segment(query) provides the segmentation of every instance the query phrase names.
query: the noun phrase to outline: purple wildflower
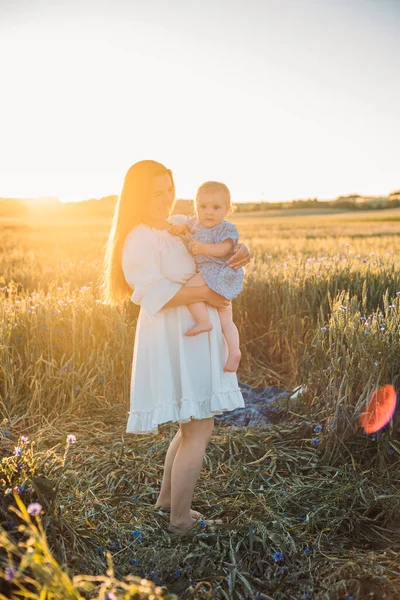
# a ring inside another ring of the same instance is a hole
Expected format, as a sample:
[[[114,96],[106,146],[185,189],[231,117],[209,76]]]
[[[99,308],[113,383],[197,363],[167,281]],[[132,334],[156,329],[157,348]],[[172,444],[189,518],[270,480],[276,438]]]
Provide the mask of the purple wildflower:
[[[42,509],[42,505],[39,502],[29,503],[27,510],[29,515],[39,515]]]

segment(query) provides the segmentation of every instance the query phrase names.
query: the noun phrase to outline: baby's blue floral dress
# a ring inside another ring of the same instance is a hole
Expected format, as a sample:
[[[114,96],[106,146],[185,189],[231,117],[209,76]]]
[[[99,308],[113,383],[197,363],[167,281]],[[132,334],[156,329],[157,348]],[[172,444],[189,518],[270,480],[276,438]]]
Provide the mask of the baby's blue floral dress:
[[[236,226],[231,222],[224,220],[213,228],[207,228],[200,226],[197,220],[193,222],[192,231],[192,237],[198,241],[207,244],[213,244],[220,243],[227,239],[233,239],[234,245],[230,254],[221,258],[203,255],[199,255],[195,256],[198,269],[207,285],[213,290],[230,300],[238,296],[243,289],[244,273],[244,268],[234,269],[226,265],[226,262],[232,255],[239,239],[239,234]]]

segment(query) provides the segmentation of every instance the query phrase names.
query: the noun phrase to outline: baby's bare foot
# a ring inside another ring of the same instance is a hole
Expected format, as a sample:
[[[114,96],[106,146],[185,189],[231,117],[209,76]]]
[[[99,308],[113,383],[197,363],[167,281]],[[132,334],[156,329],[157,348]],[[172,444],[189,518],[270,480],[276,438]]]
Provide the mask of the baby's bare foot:
[[[203,332],[208,332],[212,330],[213,328],[211,321],[207,321],[209,322],[205,322],[197,324],[185,333],[186,336],[194,336],[199,334]]]
[[[238,351],[237,352],[229,354],[228,357],[227,361],[224,367],[224,371],[227,372],[236,372],[239,366],[239,365],[241,358],[241,353],[242,352]]]

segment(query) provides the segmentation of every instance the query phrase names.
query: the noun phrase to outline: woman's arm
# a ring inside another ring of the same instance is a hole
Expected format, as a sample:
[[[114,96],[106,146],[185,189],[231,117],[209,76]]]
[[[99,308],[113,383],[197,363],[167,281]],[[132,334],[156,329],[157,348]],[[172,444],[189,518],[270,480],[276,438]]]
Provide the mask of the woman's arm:
[[[163,308],[168,308],[186,304],[204,301],[218,308],[222,308],[227,306],[230,304],[228,300],[219,294],[210,289],[207,285],[202,286],[197,286],[193,287],[183,286],[180,289],[167,303],[163,305]]]
[[[246,265],[252,260],[252,256],[249,247],[243,243],[239,243],[237,246],[235,251],[231,258],[228,260],[226,264],[233,269],[237,269]]]

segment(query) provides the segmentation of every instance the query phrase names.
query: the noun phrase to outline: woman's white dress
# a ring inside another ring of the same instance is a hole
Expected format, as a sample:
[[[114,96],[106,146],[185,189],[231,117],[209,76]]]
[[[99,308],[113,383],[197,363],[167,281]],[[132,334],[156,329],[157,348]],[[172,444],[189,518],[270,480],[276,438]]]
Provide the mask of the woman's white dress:
[[[236,373],[227,373],[223,371],[228,352],[222,332],[217,309],[207,304],[213,330],[190,338],[183,334],[194,325],[194,321],[186,305],[168,308],[162,308],[196,272],[196,265],[193,257],[187,250],[181,239],[165,230],[159,230],[140,224],[130,231],[125,241],[122,254],[122,267],[127,282],[134,290],[131,300],[141,306],[137,324],[134,346],[130,393],[130,408],[126,432],[138,434],[158,434],[158,425],[168,422],[189,422],[192,418],[199,419],[212,417],[245,405],[237,380]],[[179,215],[169,217],[170,222],[179,222]]]

